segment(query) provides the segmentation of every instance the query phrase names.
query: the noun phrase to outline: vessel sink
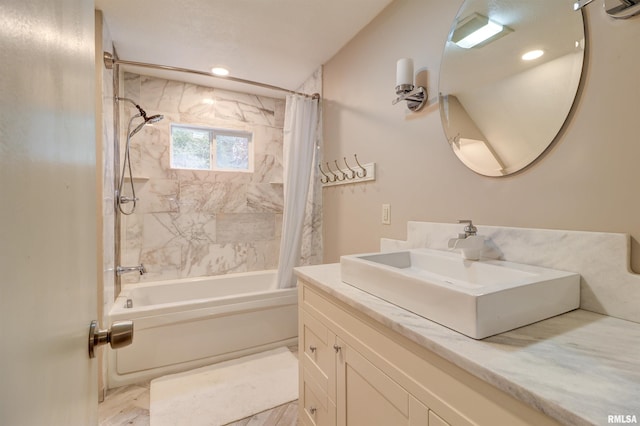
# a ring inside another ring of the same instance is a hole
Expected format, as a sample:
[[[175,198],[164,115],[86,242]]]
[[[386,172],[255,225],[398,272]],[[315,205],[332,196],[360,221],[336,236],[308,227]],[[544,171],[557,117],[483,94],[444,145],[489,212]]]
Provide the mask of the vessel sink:
[[[342,281],[407,310],[475,339],[480,339],[539,321],[578,308],[580,301],[580,274],[498,260],[471,261],[462,259],[459,253],[430,249],[413,249],[403,251],[341,256],[341,277]]]

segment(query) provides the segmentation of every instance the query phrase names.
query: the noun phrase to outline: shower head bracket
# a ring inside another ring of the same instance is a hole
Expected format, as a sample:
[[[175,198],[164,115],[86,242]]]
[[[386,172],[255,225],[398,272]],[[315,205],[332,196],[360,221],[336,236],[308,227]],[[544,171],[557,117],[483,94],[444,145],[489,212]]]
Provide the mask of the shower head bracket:
[[[115,61],[112,54],[108,52],[104,52],[103,55],[103,61],[106,68],[110,70],[114,68]]]
[[[145,110],[141,108],[141,106],[131,99],[123,97],[115,96],[115,99],[117,102],[122,101],[126,101],[130,103],[138,110],[140,117],[142,117],[145,123],[145,124],[149,122],[156,122],[163,118],[161,115],[155,115],[151,117],[148,117],[146,112]]]

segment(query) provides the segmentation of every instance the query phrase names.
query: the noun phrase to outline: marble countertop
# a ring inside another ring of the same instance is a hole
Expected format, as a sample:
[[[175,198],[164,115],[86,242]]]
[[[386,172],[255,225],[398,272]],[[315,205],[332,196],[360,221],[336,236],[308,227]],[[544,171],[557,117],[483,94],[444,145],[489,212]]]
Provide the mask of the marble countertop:
[[[403,309],[342,282],[339,263],[296,268],[297,275],[301,278],[413,341],[439,355],[488,383],[566,425],[610,425],[609,415],[635,416],[640,423],[640,324],[582,310],[577,310],[524,327],[481,340],[472,339]]]

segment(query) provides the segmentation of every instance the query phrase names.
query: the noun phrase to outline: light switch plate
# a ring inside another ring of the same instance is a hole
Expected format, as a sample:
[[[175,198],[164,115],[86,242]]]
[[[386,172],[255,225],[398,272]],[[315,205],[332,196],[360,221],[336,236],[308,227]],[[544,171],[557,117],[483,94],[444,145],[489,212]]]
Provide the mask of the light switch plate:
[[[390,225],[391,224],[390,211],[390,204],[383,204],[382,207],[382,224]]]

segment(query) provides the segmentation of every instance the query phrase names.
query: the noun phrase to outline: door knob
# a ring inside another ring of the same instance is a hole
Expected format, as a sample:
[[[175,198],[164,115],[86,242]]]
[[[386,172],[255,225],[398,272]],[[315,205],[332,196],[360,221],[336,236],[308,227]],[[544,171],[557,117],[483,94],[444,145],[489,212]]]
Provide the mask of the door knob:
[[[89,358],[95,358],[94,348],[109,343],[112,349],[117,349],[131,344],[133,339],[133,321],[118,321],[113,323],[110,329],[106,330],[99,330],[97,321],[93,320],[90,325],[88,344],[89,354]]]

